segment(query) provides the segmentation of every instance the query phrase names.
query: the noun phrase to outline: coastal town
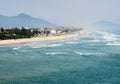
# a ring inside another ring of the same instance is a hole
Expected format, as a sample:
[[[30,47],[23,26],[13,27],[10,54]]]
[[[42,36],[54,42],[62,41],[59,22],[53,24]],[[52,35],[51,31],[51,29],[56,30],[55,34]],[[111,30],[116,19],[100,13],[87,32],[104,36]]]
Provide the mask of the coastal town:
[[[32,28],[24,27],[16,28],[18,27],[14,28],[8,28],[4,27],[6,28],[0,28],[0,40],[14,39],[29,38],[36,37],[40,37],[47,36],[45,37],[52,36],[57,36],[62,35],[71,34],[75,32],[78,32],[82,30],[82,28],[68,27],[58,27],[44,28]]]
[[[0,28],[0,45],[14,44],[21,43],[36,42],[45,42],[52,41],[63,40],[73,38],[80,36],[83,32],[83,29],[82,28],[66,27],[56,27],[52,28],[54,27],[48,28],[31,28],[25,27],[21,27],[19,28]]]

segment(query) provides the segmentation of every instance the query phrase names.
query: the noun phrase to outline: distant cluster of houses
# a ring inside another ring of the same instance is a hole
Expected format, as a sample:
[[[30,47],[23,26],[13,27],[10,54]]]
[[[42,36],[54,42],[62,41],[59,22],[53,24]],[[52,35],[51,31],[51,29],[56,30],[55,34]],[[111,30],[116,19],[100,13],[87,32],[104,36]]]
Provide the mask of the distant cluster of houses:
[[[68,34],[76,32],[79,32],[83,29],[81,28],[64,27],[60,27],[52,28],[54,27],[50,28],[31,28],[25,27],[21,27],[19,28],[0,28],[0,39],[4,40],[9,39],[13,39],[28,38],[34,37],[49,36],[56,36]]]
[[[78,28],[68,27],[61,27],[47,28],[33,28],[23,27],[19,27],[21,28],[16,28],[22,30],[23,29],[30,30],[32,32],[37,31],[36,36],[47,35],[53,35],[62,34],[71,33],[72,31],[72,33],[79,30],[82,30],[82,28]],[[5,30],[14,29],[12,28],[2,28]],[[0,31],[1,33],[1,29]]]
[[[49,33],[54,35],[55,34],[68,33],[69,29],[67,29],[62,27],[60,28],[49,28],[45,29],[47,28],[41,28],[37,30],[41,32],[45,31],[49,31]]]

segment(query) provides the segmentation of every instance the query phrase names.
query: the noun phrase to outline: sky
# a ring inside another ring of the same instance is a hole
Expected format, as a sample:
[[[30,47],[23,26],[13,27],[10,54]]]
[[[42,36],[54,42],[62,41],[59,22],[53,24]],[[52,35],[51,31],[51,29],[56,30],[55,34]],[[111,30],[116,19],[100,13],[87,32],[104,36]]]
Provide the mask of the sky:
[[[34,17],[41,18],[51,22],[54,23],[61,25],[68,26],[79,27],[85,25],[91,24],[97,21],[103,20],[115,22],[113,23],[120,23],[120,0],[0,0],[0,15],[13,16],[17,15],[21,13],[25,13]]]

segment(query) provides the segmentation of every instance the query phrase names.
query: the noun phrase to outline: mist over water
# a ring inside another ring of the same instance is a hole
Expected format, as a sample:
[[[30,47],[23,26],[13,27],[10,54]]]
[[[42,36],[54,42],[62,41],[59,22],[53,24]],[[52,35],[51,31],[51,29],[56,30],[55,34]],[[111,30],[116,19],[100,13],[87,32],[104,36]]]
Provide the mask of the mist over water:
[[[76,37],[76,38],[58,41],[50,42],[37,42],[22,44],[16,44],[10,45],[0,46],[0,84],[119,84],[120,82],[120,35],[115,34],[106,32],[97,32],[99,31],[95,32],[88,33],[80,37]]]

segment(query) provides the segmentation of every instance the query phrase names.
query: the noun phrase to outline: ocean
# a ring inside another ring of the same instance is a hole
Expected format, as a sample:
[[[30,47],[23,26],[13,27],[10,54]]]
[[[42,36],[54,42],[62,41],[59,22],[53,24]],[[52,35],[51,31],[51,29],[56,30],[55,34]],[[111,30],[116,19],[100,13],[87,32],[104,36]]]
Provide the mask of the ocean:
[[[65,40],[48,42],[36,42],[30,43],[18,44],[6,45],[0,46],[0,84],[120,84],[120,35],[115,34],[106,32],[100,32],[96,31],[98,32],[93,32],[87,33],[79,37],[74,38]]]

